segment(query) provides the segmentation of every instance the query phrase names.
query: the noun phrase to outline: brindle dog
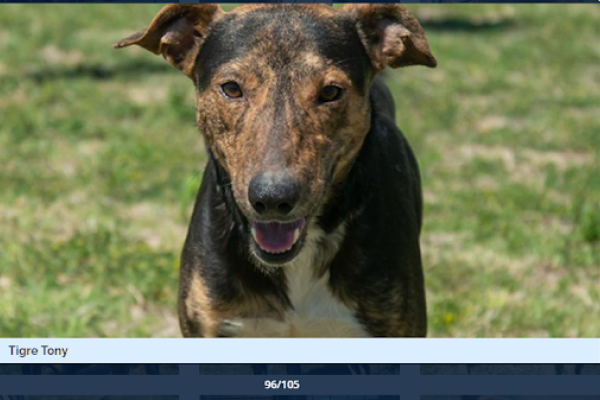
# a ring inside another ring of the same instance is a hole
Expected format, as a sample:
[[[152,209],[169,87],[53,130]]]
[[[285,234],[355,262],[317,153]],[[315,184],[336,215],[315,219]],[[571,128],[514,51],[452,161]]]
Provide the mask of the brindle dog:
[[[437,66],[420,24],[402,5],[349,5],[338,10],[322,5],[245,5],[224,13],[218,6],[173,4],[163,8],[146,29],[115,44],[119,48],[135,44],[160,55],[194,81],[198,124],[208,144],[209,158],[197,199],[182,256],[179,311],[183,336],[361,337],[372,336],[426,336],[426,309],[419,243],[422,214],[421,188],[417,163],[409,146],[395,124],[395,106],[392,96],[377,74],[384,69],[414,65]]]

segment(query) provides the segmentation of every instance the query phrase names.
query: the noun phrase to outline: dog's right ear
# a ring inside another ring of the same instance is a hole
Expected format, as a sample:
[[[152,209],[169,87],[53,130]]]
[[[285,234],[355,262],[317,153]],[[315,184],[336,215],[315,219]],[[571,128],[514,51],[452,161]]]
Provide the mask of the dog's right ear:
[[[169,4],[161,9],[151,22],[147,29],[138,32],[124,39],[113,45],[114,48],[120,48],[135,44],[140,46],[156,54],[162,54],[166,60],[193,80],[194,70],[194,63],[201,45],[209,30],[210,25],[217,19],[225,14],[217,4]]]

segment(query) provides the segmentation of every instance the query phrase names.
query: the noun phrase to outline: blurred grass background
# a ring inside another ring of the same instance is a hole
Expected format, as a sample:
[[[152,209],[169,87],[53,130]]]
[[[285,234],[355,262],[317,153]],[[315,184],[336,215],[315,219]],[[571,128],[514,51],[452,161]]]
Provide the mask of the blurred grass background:
[[[436,69],[409,68],[385,73],[397,101],[398,123],[408,137],[420,161],[424,185],[425,223],[422,239],[431,337],[600,337],[600,29],[600,9],[592,5],[435,5],[408,6],[421,19],[440,66]],[[205,158],[202,140],[195,126],[192,83],[162,60],[140,49],[113,50],[110,44],[148,25],[160,5],[0,5],[0,337],[156,337],[180,335],[176,315],[179,253]]]

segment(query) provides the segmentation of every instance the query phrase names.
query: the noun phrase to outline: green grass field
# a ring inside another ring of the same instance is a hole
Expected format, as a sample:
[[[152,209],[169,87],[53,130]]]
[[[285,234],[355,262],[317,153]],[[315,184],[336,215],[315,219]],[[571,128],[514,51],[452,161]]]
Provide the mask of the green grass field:
[[[593,5],[425,5],[408,7],[421,19],[440,66],[436,69],[416,68],[389,71],[386,76],[396,98],[399,123],[415,149],[422,168],[426,208],[422,244],[428,296],[430,336],[447,337],[600,337],[600,27],[600,8]],[[147,337],[180,336],[176,315],[179,256],[205,156],[202,140],[196,128],[192,83],[161,59],[138,48],[114,51],[110,44],[146,26],[160,7],[156,5],[1,5],[0,10],[0,337]]]

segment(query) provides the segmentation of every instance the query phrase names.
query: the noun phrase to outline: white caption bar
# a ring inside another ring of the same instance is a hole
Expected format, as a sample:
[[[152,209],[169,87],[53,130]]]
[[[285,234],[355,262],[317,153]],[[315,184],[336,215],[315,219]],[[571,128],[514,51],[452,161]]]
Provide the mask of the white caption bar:
[[[228,363],[457,363],[600,363],[600,339],[398,339],[394,338],[360,339],[29,339],[0,339],[0,363]]]

